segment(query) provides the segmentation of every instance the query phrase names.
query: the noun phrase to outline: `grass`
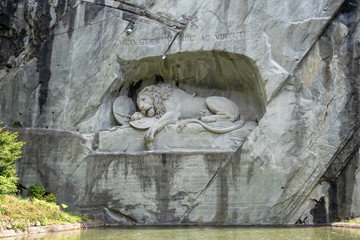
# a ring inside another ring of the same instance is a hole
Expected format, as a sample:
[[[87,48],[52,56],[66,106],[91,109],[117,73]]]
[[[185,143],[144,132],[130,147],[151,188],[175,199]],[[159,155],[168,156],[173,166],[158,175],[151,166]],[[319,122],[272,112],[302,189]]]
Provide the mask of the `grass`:
[[[351,220],[347,220],[344,222],[351,223],[360,223],[360,216],[359,218],[349,219]]]
[[[5,228],[10,229],[25,229],[32,226],[45,225],[59,224],[74,223],[89,221],[90,219],[83,217],[81,217],[77,214],[72,213],[68,212],[64,212],[60,207],[54,203],[50,203],[43,200],[39,200],[35,198],[20,198],[15,196],[5,195],[0,200],[0,230]]]

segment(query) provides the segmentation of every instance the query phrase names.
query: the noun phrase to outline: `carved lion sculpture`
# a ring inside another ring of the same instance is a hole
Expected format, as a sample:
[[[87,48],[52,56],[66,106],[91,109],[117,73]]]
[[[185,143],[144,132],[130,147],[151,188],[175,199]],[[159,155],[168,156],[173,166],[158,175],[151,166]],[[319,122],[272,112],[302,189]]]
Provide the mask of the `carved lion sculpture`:
[[[137,101],[138,108],[141,112],[135,112],[131,117],[131,121],[136,121],[145,118],[152,118],[156,117],[156,121],[153,122],[144,135],[144,139],[150,147],[155,134],[167,125],[176,122],[180,119],[187,119],[178,128],[183,128],[188,123],[193,122],[199,124],[208,130],[217,133],[225,133],[240,128],[244,123],[244,121],[239,121],[228,127],[220,129],[212,127],[205,123],[211,122],[226,121],[235,122],[239,117],[239,111],[237,105],[226,97],[212,96],[205,98],[193,96],[178,88],[167,84],[160,84],[146,87],[138,94]]]

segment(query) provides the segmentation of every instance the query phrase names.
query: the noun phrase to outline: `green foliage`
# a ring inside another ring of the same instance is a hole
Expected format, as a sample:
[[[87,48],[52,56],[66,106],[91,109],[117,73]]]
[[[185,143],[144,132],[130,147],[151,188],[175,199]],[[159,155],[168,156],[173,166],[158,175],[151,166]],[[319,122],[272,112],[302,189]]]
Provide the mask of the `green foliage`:
[[[30,198],[23,199],[23,198],[7,195],[6,194],[4,200],[0,202],[0,225],[2,225],[11,223],[13,229],[24,229],[30,226],[35,226],[38,221],[42,226],[46,225],[59,224],[74,223],[88,221],[91,219],[82,217],[74,213],[68,213],[61,210],[59,206],[54,203],[50,203],[36,198],[28,199]]]
[[[13,229],[24,229],[30,226],[34,226],[38,221],[42,225],[71,223],[84,221],[84,219],[76,215],[66,213],[60,210],[60,206],[55,205],[56,199],[56,193],[50,193],[45,196],[45,188],[39,183],[31,185],[28,190],[33,199],[22,199],[9,195],[17,192],[17,186],[18,178],[16,175],[16,168],[15,161],[21,157],[21,147],[26,143],[17,140],[18,134],[6,130],[2,127],[0,127],[0,225],[11,223]]]
[[[24,230],[26,229],[28,224],[25,222],[17,222],[13,224],[12,225],[12,229],[19,229]]]
[[[349,220],[345,220],[344,222],[353,223],[360,223],[360,217],[356,218],[350,219]]]
[[[17,189],[16,185],[18,181],[18,177],[16,175],[16,170],[15,161],[20,158],[22,153],[21,148],[25,143],[17,140],[18,134],[17,132],[4,131],[4,127],[0,127],[0,195],[16,193]]]
[[[37,183],[30,185],[30,187],[28,189],[30,196],[35,197],[33,198],[41,199],[39,200],[43,199],[43,197],[45,193],[45,189],[42,185],[41,183],[37,182]]]
[[[52,203],[56,203],[56,193],[52,192],[53,193],[50,193],[44,196],[44,200],[47,202]]]
[[[29,189],[28,187],[29,195],[32,197],[41,200],[43,200],[49,203],[56,203],[56,193],[52,192],[50,193],[46,193],[45,190],[44,186],[41,183],[37,182],[37,183],[30,185]]]

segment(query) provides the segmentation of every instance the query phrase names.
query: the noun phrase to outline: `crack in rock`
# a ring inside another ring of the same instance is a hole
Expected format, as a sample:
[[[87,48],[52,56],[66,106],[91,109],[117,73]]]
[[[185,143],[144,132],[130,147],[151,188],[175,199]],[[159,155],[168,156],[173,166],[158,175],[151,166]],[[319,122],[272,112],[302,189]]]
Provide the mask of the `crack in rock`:
[[[174,30],[183,29],[187,22],[186,23],[177,21],[164,14],[156,13],[138,6],[132,5],[123,1],[108,1],[105,3],[100,3],[95,0],[83,0],[83,2],[85,2],[97,5],[104,6],[117,9],[126,12],[152,20],[153,20]],[[130,20],[133,24],[134,19],[128,19],[128,21]],[[130,18],[129,14],[126,18]]]
[[[289,202],[289,204],[285,207],[283,212],[286,216],[283,217],[282,223],[288,223],[292,217],[298,209],[307,198],[316,185],[323,179],[327,177],[331,177],[328,175],[337,175],[333,173],[336,163],[343,162],[340,164],[345,166],[352,157],[357,152],[360,145],[360,137],[359,139],[360,131],[360,126],[351,132],[348,136],[347,140],[345,140],[343,146],[338,148],[339,149],[325,167],[324,169],[318,169],[318,171],[314,170],[314,172],[310,175],[309,179],[316,175],[311,182],[311,184],[307,184],[298,194],[294,199],[294,200]],[[350,153],[347,149],[353,149]],[[341,166],[338,170],[342,170]]]

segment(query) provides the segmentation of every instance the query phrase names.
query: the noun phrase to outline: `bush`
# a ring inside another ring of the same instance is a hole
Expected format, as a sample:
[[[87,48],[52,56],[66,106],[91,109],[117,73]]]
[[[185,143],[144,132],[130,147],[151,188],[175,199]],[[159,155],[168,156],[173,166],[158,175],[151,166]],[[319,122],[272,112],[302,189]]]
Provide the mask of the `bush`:
[[[4,131],[4,127],[0,127],[0,195],[7,194],[12,194],[17,192],[17,186],[18,178],[16,174],[16,170],[15,161],[20,158],[22,153],[21,148],[25,143],[17,140],[18,134],[17,132]]]
[[[56,193],[52,192],[51,193],[47,193],[46,194],[45,189],[41,183],[37,182],[37,183],[30,185],[29,189],[28,187],[29,195],[32,197],[41,200],[43,200],[49,203],[56,203]]]
[[[30,187],[28,189],[30,196],[31,196],[40,200],[42,200],[45,193],[45,189],[38,181],[37,183],[30,185]]]
[[[44,200],[47,202],[52,203],[56,203],[56,193],[52,192],[44,196]]]
[[[61,210],[59,206],[54,203],[49,203],[43,200],[39,200],[35,198],[31,199],[24,199],[20,197],[5,195],[4,200],[0,204],[0,227],[6,225],[11,224],[13,229],[22,229],[26,228],[30,226],[34,226],[38,221],[41,225],[62,224],[89,221],[89,218],[83,218],[72,213],[67,213]]]

